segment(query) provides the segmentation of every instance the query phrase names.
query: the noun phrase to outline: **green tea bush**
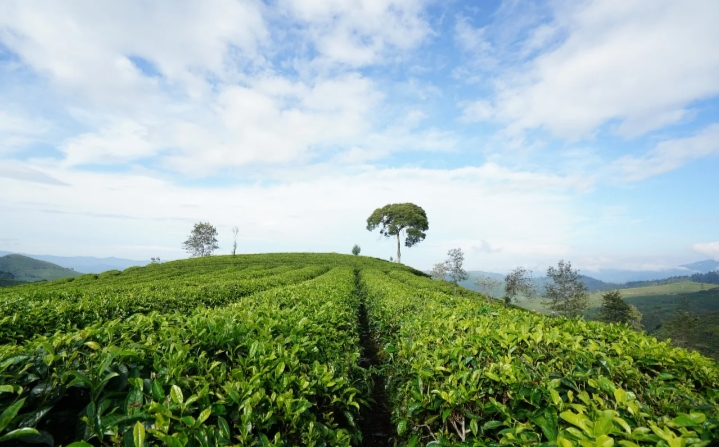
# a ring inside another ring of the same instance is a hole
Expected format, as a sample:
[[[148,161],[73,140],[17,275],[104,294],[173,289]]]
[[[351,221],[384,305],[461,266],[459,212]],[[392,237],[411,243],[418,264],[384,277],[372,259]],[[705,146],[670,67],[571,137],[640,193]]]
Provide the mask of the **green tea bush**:
[[[462,443],[468,445],[615,445],[704,445],[719,436],[719,369],[712,361],[697,354],[674,348],[621,326],[548,317],[484,304],[465,298],[408,286],[380,272],[365,270],[362,274],[370,318],[384,348],[385,370],[395,419],[401,439],[409,445],[432,443],[443,445]]]

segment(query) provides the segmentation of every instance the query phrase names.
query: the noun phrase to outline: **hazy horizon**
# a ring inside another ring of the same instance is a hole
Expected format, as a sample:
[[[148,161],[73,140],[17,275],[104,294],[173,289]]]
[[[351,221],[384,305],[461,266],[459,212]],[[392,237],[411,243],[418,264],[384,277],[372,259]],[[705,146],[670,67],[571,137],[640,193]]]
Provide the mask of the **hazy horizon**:
[[[585,273],[602,269],[662,270],[719,256],[719,108],[719,3],[713,0],[548,2],[534,1],[441,2],[428,0],[334,1],[309,0],[174,2],[26,2],[11,0],[0,3],[0,250],[60,256],[181,259],[188,256],[180,247],[196,222],[211,222],[219,231],[220,254],[230,253],[233,226],[239,227],[238,252],[348,252],[358,243],[364,255],[387,259],[395,254],[395,242],[364,229],[371,211],[388,203],[412,202],[426,209],[430,227],[425,241],[402,252],[402,262],[424,270],[445,259],[448,249],[463,248],[466,269],[504,272],[519,265],[538,271],[564,258]]]

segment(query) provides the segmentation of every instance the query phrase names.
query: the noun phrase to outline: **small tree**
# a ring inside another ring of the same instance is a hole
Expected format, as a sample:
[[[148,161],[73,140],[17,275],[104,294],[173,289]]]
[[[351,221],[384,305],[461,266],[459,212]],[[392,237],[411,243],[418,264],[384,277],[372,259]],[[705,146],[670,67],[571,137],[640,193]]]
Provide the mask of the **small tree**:
[[[434,265],[432,271],[431,269],[430,275],[433,279],[438,280],[445,280],[447,273],[447,267],[446,263],[442,262],[444,263],[438,263]]]
[[[578,271],[572,270],[570,261],[565,262],[560,260],[556,269],[550,266],[547,271],[547,276],[552,280],[546,287],[545,291],[546,297],[550,302],[548,306],[551,310],[567,317],[574,318],[582,316],[587,309],[589,304],[589,296],[585,284],[580,281]]]
[[[425,211],[420,207],[412,203],[402,203],[398,204],[390,204],[375,210],[367,220],[367,230],[372,231],[380,227],[380,234],[385,237],[396,236],[397,240],[397,262],[401,264],[400,238],[403,233],[405,234],[405,247],[411,247],[425,239],[428,228],[428,220]]]
[[[494,290],[502,286],[502,281],[486,276],[479,279],[475,280],[474,284],[477,285],[481,293],[485,295],[487,303],[491,303],[491,295]]]
[[[621,323],[626,324],[636,330],[641,330],[641,320],[642,316],[636,307],[628,304],[624,301],[619,292],[615,290],[602,294],[603,304],[599,309],[598,320],[608,323]]]
[[[154,264],[159,264],[161,260],[160,259],[159,255],[158,257],[151,257],[151,263]]]
[[[359,255],[361,251],[361,249],[359,245],[355,244],[352,249],[352,254],[355,255]]]
[[[232,229],[233,239],[233,245],[232,252],[232,256],[235,256],[236,252],[237,244],[237,239],[239,231],[239,228],[236,226],[235,225]]]
[[[468,274],[463,268],[464,255],[461,248],[457,248],[448,250],[448,258],[446,262],[447,270],[452,282],[454,285],[454,293],[456,293],[458,282],[468,279]]]
[[[196,223],[193,229],[187,240],[183,243],[182,247],[194,257],[210,256],[214,250],[218,249],[216,236],[218,235],[216,228],[208,223]]]
[[[516,301],[518,296],[534,297],[535,293],[531,280],[531,271],[522,267],[518,267],[505,276],[505,306],[508,306],[511,302]]]

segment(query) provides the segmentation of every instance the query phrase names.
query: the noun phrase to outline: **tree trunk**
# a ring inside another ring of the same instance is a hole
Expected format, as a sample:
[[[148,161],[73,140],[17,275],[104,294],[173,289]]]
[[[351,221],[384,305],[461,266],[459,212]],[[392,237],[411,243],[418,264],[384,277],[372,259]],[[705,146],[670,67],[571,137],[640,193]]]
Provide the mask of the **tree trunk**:
[[[400,241],[400,235],[401,231],[397,233],[397,263],[401,263]]]

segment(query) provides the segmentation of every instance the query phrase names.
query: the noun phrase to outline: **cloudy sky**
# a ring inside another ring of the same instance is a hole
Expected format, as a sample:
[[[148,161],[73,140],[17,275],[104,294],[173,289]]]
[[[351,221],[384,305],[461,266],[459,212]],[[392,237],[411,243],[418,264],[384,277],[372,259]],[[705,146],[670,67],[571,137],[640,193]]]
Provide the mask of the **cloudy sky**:
[[[444,259],[448,248],[463,248],[468,268],[502,272],[520,264],[539,271],[563,258],[586,271],[601,268],[653,269],[719,257],[719,110],[719,1],[707,0],[479,1],[375,0],[49,1],[0,1],[0,250],[40,254],[174,259],[187,257],[180,247],[195,222],[208,221],[218,227],[221,254],[232,249],[231,227],[239,226],[238,252],[310,251],[347,253],[356,242],[368,256],[394,256],[394,243],[364,229],[371,211],[388,203],[413,202],[425,208],[431,225],[425,242],[403,252],[404,262],[422,269]]]

